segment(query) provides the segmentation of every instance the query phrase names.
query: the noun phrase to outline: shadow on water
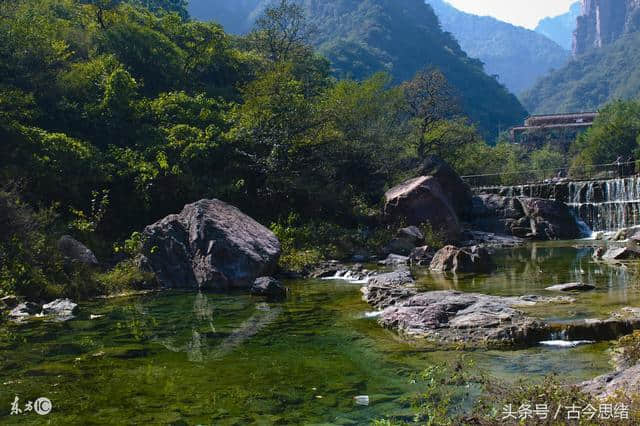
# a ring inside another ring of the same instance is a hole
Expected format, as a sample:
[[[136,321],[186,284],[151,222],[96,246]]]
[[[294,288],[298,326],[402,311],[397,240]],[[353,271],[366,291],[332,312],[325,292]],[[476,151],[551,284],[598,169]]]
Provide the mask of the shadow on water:
[[[270,304],[243,294],[159,294],[83,304],[79,317],[64,324],[29,323],[4,330],[0,339],[0,423],[38,424],[43,419],[33,413],[17,419],[8,415],[15,396],[26,402],[44,396],[52,400],[54,408],[48,420],[60,424],[248,424],[307,423],[363,424],[377,417],[410,414],[405,397],[420,390],[408,380],[412,373],[456,355],[429,345],[405,343],[364,314],[371,310],[360,298],[359,285],[329,281],[304,280],[289,282],[292,292],[287,302]],[[591,263],[591,248],[536,245],[525,248],[501,251],[495,255],[500,269],[492,276],[447,278],[421,273],[420,282],[425,289],[450,288],[501,295],[546,294],[544,287],[564,282],[581,281],[598,285],[595,292],[578,295],[576,304],[549,308],[538,315],[562,320],[604,315],[616,308],[636,303],[640,298],[635,288],[628,288],[628,271]],[[476,351],[469,354],[480,367],[496,376],[511,380],[525,376],[532,378],[555,372],[577,381],[608,371],[607,342],[565,349],[538,347],[515,351]],[[356,395],[370,395],[370,406],[358,406],[353,402]]]

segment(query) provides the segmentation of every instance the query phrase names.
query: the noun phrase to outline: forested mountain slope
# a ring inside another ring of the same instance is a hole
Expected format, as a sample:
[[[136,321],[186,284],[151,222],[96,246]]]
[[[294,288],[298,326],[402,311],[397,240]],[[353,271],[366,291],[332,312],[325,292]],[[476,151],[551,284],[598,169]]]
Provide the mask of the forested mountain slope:
[[[543,35],[527,29],[509,24],[488,16],[479,16],[459,11],[444,0],[426,0],[434,9],[440,20],[444,29],[452,33],[468,56],[480,59],[485,65],[486,72],[491,75],[498,75],[501,82],[514,93],[519,94],[533,86],[537,79],[553,69],[561,68],[568,61],[569,55],[569,50],[561,47],[553,41]]]
[[[523,102],[532,113],[550,113],[594,110],[606,103],[613,100],[637,98],[640,94],[640,70],[637,65],[640,61],[640,33],[633,33],[624,36],[613,43],[598,49],[593,49],[573,60],[561,69],[552,73],[540,81],[528,92],[522,96]]]
[[[478,125],[485,135],[493,138],[502,130],[521,121],[527,113],[516,97],[512,94],[494,78],[486,74],[481,62],[468,56],[459,45],[452,35],[442,30],[437,17],[432,8],[421,0],[302,0],[303,5],[315,30],[313,43],[323,55],[330,59],[335,76],[363,79],[379,71],[388,71],[398,83],[411,79],[417,71],[430,67],[440,68],[460,96],[464,112]],[[233,26],[224,17],[230,0],[213,0],[207,14],[198,13],[193,2],[190,10],[193,17],[213,19],[227,26]],[[256,8],[239,9],[245,13],[255,13]]]

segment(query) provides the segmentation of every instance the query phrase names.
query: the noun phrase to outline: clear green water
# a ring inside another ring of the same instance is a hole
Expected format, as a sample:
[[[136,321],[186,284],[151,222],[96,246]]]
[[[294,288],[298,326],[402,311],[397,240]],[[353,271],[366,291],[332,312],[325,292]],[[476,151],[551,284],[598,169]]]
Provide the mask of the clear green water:
[[[430,346],[405,343],[364,315],[371,308],[360,300],[359,285],[339,282],[309,280],[288,283],[293,292],[287,302],[270,304],[245,295],[159,294],[83,304],[77,319],[64,323],[37,322],[8,328],[0,334],[0,424],[179,424],[366,424],[376,417],[411,414],[405,397],[420,390],[410,382],[410,375],[437,361],[453,358],[454,354]],[[504,295],[545,294],[544,286],[578,280],[575,274],[600,286],[596,292],[578,296],[578,304],[546,309],[538,314],[560,320],[603,315],[621,306],[636,305],[640,298],[624,270],[590,263],[591,249],[548,245],[502,251],[495,256],[500,270],[488,277],[444,278],[421,273],[420,282],[426,289],[450,288]],[[525,376],[534,379],[555,371],[577,382],[610,370],[607,342],[568,349],[536,348],[514,351],[476,351],[469,354],[481,368],[509,381]],[[18,417],[8,415],[15,395],[23,402],[45,396],[53,402],[53,412],[44,418],[33,413]],[[371,395],[370,406],[356,406],[353,399],[357,395]],[[90,315],[104,315],[91,320]]]

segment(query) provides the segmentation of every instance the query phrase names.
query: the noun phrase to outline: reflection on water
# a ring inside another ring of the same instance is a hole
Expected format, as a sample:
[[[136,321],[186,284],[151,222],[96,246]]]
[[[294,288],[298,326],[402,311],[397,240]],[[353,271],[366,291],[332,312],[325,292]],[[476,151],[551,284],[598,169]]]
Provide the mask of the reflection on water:
[[[380,328],[369,314],[371,308],[360,300],[359,285],[342,282],[308,280],[287,283],[293,291],[285,303],[268,304],[244,294],[162,294],[84,304],[77,318],[64,324],[31,323],[14,327],[0,334],[0,407],[8,407],[17,394],[23,401],[44,396],[52,399],[54,410],[48,419],[57,424],[124,423],[157,424],[239,424],[310,423],[363,424],[382,415],[410,415],[404,397],[419,390],[409,382],[410,375],[434,362],[451,359],[454,355],[429,345],[404,343],[392,333]],[[628,270],[591,263],[591,249],[540,245],[496,253],[499,270],[490,277],[445,277],[423,273],[419,281],[426,289],[449,288],[503,295],[548,294],[544,288],[554,284],[576,281],[595,284],[599,290],[576,296],[577,304],[545,307],[538,315],[561,319],[601,315],[638,301],[637,289],[628,286]],[[577,381],[608,371],[607,342],[570,348],[540,347],[515,351],[477,351],[469,354],[480,367],[504,378],[539,377],[554,371]],[[25,415],[18,421],[0,408],[0,423],[36,424],[43,419]],[[355,396],[370,397],[369,406],[355,404]]]

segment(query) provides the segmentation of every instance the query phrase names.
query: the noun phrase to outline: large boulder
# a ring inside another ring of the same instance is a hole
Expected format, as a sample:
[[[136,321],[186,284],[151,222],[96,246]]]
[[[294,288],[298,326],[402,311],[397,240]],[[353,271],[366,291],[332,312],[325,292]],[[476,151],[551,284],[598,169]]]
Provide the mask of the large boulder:
[[[447,241],[458,241],[462,232],[462,228],[455,210],[437,179],[431,176],[422,176],[407,181],[389,190],[385,195],[384,215],[389,221],[403,221],[410,225],[417,226],[428,222],[434,231],[440,232]]]
[[[534,198],[520,197],[506,197],[490,194],[485,194],[473,198],[472,221],[474,228],[483,231],[511,235],[522,238],[545,240],[574,239],[581,237],[581,230],[575,218],[567,205],[558,201]]]
[[[70,236],[66,235],[60,238],[57,243],[58,249],[67,260],[71,262],[76,262],[87,265],[94,266],[98,265],[99,262],[93,252],[83,244]]]
[[[454,246],[446,246],[437,252],[433,258],[430,265],[430,269],[436,272],[471,273],[488,273],[493,271],[496,267],[490,256],[489,252],[483,247],[477,246],[461,249]]]
[[[420,172],[421,176],[431,176],[437,180],[441,187],[445,196],[447,197],[457,214],[459,218],[467,219],[472,203],[472,193],[470,188],[460,177],[451,166],[436,156],[429,156],[422,164]]]
[[[185,206],[181,213],[168,216],[145,229],[144,234],[144,253],[160,284],[168,288],[196,290],[200,289],[221,290],[232,288],[250,288],[257,277],[268,276],[275,272],[281,251],[279,241],[271,231],[234,207],[216,199],[199,201]]]
[[[532,345],[547,338],[550,334],[550,327],[543,322],[527,316],[517,308],[518,306],[536,304],[521,298],[509,298],[451,291],[436,291],[417,294],[394,304],[385,309],[379,317],[379,322],[384,326],[395,330],[403,336],[415,339],[425,339],[441,344],[455,344],[462,343],[473,347],[484,346],[525,346]]]

